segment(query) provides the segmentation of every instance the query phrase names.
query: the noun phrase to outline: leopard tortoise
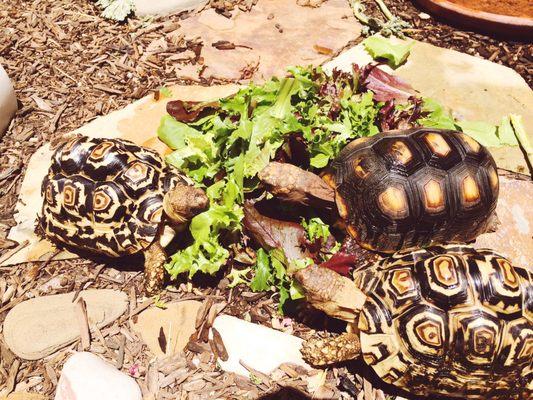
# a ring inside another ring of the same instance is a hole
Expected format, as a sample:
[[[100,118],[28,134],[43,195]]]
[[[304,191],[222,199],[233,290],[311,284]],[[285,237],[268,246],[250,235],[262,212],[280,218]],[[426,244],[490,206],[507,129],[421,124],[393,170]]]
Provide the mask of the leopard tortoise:
[[[330,187],[320,180],[312,180],[311,173],[289,164],[271,163],[259,174],[259,178],[272,193],[281,199],[321,206],[334,201],[339,214],[344,221],[348,232],[363,247],[370,250],[389,253],[406,248],[428,245],[433,243],[468,242],[480,234],[494,227],[496,220],[495,211],[499,189],[499,181],[495,163],[488,150],[469,136],[460,132],[430,128],[415,128],[407,130],[390,131],[352,141],[339,154],[322,178]]]
[[[208,199],[202,190],[189,185],[185,179],[165,164],[160,155],[150,149],[144,148],[126,140],[94,138],[80,136],[65,142],[53,153],[51,166],[42,184],[43,205],[40,226],[47,237],[57,243],[99,254],[114,257],[143,252],[145,256],[145,289],[150,294],[155,293],[162,285],[166,255],[160,241],[163,226],[167,221],[178,228],[207,207]]]
[[[447,245],[400,252],[354,272],[352,280],[324,267],[312,266],[297,272],[294,277],[302,284],[308,302],[330,315],[350,323],[348,332],[332,338],[313,338],[305,343],[301,351],[305,359],[315,365],[324,365],[361,357],[382,380],[414,394],[428,396],[443,395],[448,397],[470,399],[515,399],[524,400],[533,399],[533,274],[525,269],[514,266],[505,258],[489,250],[478,250],[466,245]]]

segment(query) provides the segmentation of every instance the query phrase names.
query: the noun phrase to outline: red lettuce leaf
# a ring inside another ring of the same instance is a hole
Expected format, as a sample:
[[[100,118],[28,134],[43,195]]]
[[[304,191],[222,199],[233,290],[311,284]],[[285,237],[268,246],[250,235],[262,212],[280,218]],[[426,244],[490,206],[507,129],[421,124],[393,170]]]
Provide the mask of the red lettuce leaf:
[[[354,75],[359,76],[359,84],[362,89],[371,90],[374,94],[374,99],[377,101],[381,101],[385,102],[391,100],[405,101],[415,94],[414,90],[410,85],[399,78],[392,75],[378,68],[378,64],[371,63],[361,68],[355,64],[353,66]]]
[[[251,201],[246,201],[244,207],[244,225],[249,235],[262,247],[268,250],[278,248],[283,250],[287,259],[301,259],[311,256],[307,249],[307,240],[305,230],[299,223],[280,220],[265,216],[260,213]]]

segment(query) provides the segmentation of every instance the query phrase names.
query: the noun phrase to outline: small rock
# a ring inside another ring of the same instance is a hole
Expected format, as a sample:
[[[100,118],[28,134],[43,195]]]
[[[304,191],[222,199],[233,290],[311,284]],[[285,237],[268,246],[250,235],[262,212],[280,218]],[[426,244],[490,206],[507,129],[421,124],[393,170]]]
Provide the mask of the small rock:
[[[205,0],[134,0],[135,9],[135,13],[137,16],[158,15],[166,15],[196,8],[208,2]]]
[[[49,398],[47,397],[36,393],[16,392],[8,395],[7,397],[5,396],[0,397],[0,400],[46,400]]]
[[[196,317],[199,309],[202,303],[197,301],[182,301],[179,302],[167,304],[165,309],[153,308],[144,311],[138,315],[137,320],[133,322],[133,329],[138,332],[153,354],[159,357],[173,355],[183,350],[187,344],[191,335],[195,332]]]
[[[15,354],[21,358],[29,360],[36,360],[45,357],[75,341],[80,337],[80,329],[77,323],[77,313],[76,304],[72,302],[75,292],[71,293],[39,297],[25,301],[15,306],[8,314],[4,322],[3,332],[6,344]],[[95,325],[100,328],[107,325],[115,320],[125,312],[127,307],[127,294],[122,292],[108,289],[91,289],[79,292],[79,297],[83,297],[86,303],[89,323],[89,327]]]
[[[418,14],[419,18],[423,20],[427,20],[431,18],[431,16],[429,14],[422,12]]]
[[[98,356],[87,352],[79,352],[70,357],[64,365],[58,385],[54,400],[142,400],[142,396],[141,391],[134,379],[119,371],[115,367],[99,358]]]
[[[225,349],[229,358],[225,361],[219,358],[218,362],[223,370],[248,377],[249,372],[240,362],[264,374],[268,375],[284,363],[295,364],[309,369],[311,368],[301,357],[300,350],[303,339],[259,325],[247,322],[236,317],[225,315],[220,315],[215,320],[213,326],[220,335]],[[213,340],[213,334],[211,330],[209,339]]]
[[[5,130],[8,126],[18,107],[16,98],[13,86],[7,74],[0,64],[0,137],[2,136]]]

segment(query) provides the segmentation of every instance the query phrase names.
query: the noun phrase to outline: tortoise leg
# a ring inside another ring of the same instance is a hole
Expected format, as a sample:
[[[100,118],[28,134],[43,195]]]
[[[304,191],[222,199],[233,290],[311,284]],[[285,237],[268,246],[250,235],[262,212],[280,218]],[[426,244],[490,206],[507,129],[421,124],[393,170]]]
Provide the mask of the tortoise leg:
[[[344,333],[340,335],[332,338],[315,338],[305,341],[300,351],[303,357],[309,364],[316,366],[323,366],[333,364],[340,362],[352,360],[360,356],[361,349],[358,335],[353,333]]]
[[[162,289],[165,275],[164,263],[165,263],[167,257],[166,253],[159,240],[155,240],[144,252],[145,259],[144,278],[146,294],[150,296],[156,294]]]

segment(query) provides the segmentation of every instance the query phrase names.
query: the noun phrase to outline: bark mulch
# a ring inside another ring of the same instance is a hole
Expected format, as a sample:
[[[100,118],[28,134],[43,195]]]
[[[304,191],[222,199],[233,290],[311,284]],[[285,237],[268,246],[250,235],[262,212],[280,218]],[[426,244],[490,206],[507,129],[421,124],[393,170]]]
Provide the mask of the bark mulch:
[[[154,90],[173,83],[187,83],[176,77],[176,67],[190,64],[202,64],[201,43],[195,38],[184,37],[176,32],[180,22],[188,14],[174,15],[163,20],[130,18],[124,24],[104,20],[91,0],[38,0],[22,3],[18,0],[2,0],[0,7],[0,61],[14,82],[21,109],[0,142],[0,258],[17,245],[5,239],[10,227],[14,225],[13,211],[26,165],[31,154],[45,142],[57,140],[70,131],[99,116],[120,108]],[[147,398],[168,399],[198,399],[235,398],[292,399],[305,398],[304,373],[288,365],[269,377],[257,375],[253,381],[220,371],[205,337],[208,328],[216,314],[222,311],[268,326],[280,327],[277,312],[276,295],[251,293],[238,288],[230,290],[223,276],[176,283],[162,294],[161,300],[167,302],[183,299],[196,299],[204,302],[205,322],[184,353],[167,360],[155,362],[149,358],[147,348],[130,328],[128,320],[152,305],[153,300],[142,297],[142,263],[137,259],[100,263],[81,259],[24,264],[14,267],[0,267],[0,391],[26,390],[53,396],[62,365],[70,352],[88,345],[79,341],[43,360],[32,362],[17,359],[1,341],[2,322],[10,309],[27,298],[90,288],[111,288],[125,291],[129,296],[129,311],[115,323],[93,334],[87,350],[101,355],[137,380]],[[433,19],[421,19],[419,10],[408,0],[387,0],[393,11],[415,26],[409,33],[413,38],[476,55],[514,68],[531,83],[532,45],[501,41],[479,34],[450,27]],[[352,376],[344,366],[327,371],[326,387],[316,397],[368,400],[396,399],[373,387],[368,371],[361,370],[361,376]],[[332,321],[301,306],[291,312],[293,333],[304,338],[312,334],[314,329],[340,330]],[[210,5],[226,15],[236,8],[248,11],[257,1],[226,1],[212,0]],[[373,1],[367,0],[369,13],[377,13]],[[302,1],[318,6],[321,1]]]

